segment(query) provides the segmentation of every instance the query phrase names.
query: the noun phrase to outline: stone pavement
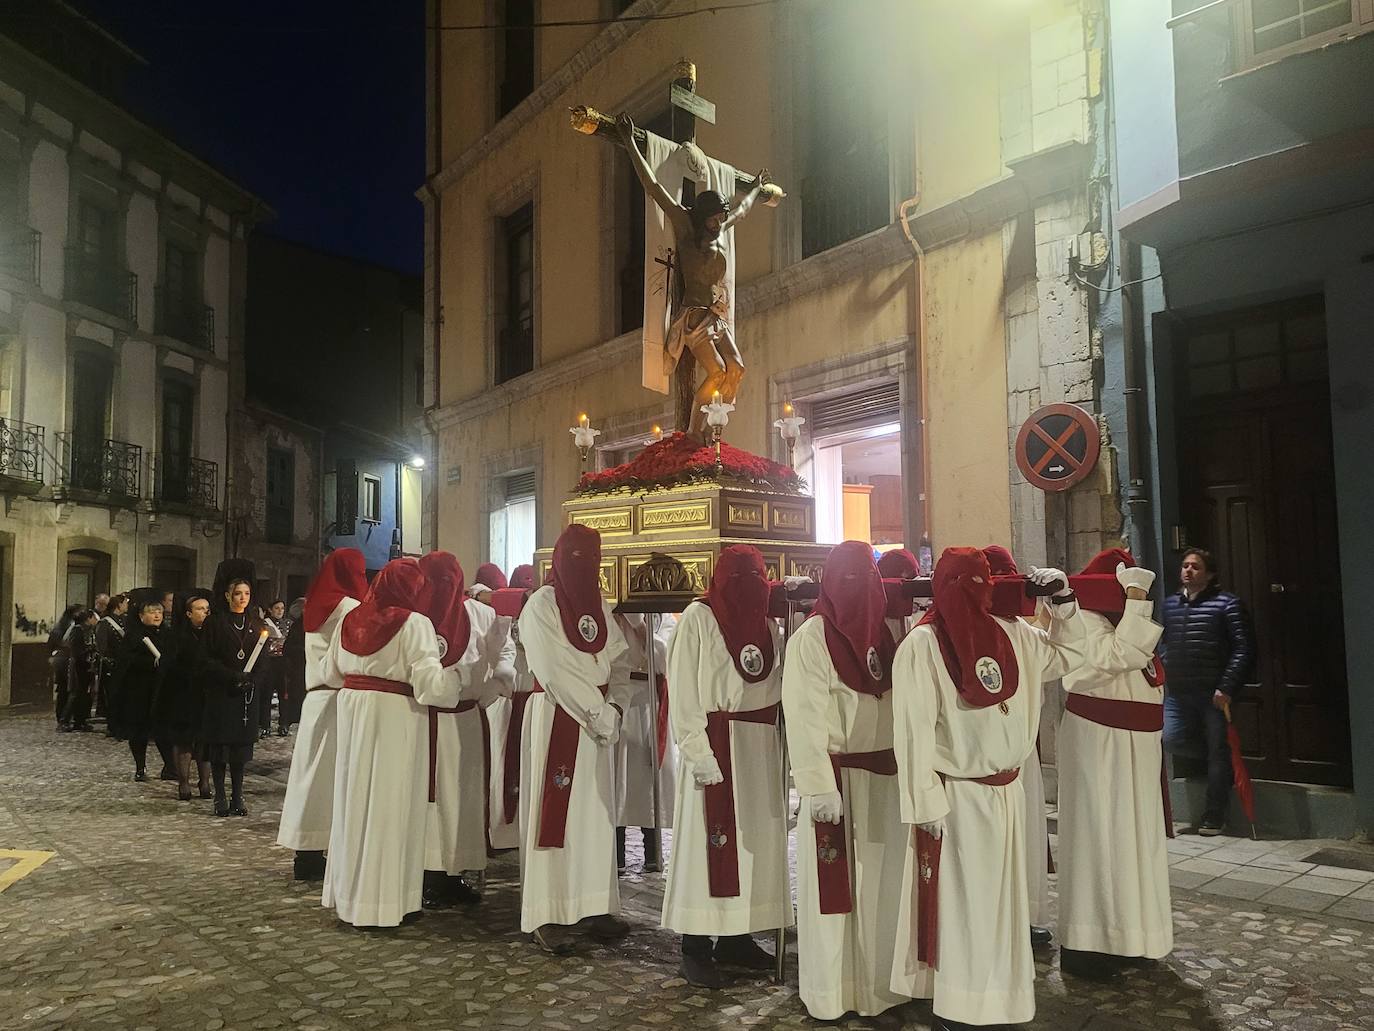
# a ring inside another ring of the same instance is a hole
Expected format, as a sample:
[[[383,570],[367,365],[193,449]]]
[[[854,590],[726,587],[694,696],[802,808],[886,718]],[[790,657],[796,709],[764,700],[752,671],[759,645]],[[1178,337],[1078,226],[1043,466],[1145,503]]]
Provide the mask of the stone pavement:
[[[676,974],[676,939],[656,928],[662,877],[640,875],[636,856],[623,883],[626,912],[637,928],[619,948],[592,947],[564,960],[538,953],[517,931],[518,874],[512,857],[499,858],[489,873],[487,900],[476,909],[430,914],[398,930],[361,932],[340,925],[318,905],[318,889],[290,881],[290,854],[272,845],[292,742],[274,738],[263,745],[247,779],[250,818],[215,820],[207,802],[178,803],[168,783],[133,784],[127,749],[101,735],[56,735],[47,717],[0,717],[0,886],[24,860],[4,850],[56,853],[0,892],[0,1028],[365,1029],[825,1027],[806,1016],[795,995],[795,957],[789,964],[789,987],[748,979],[713,995],[690,991]],[[1134,970],[1121,988],[1101,988],[1061,976],[1053,948],[1038,956],[1038,1029],[1374,1029],[1374,923],[1367,922],[1370,878],[1305,869],[1298,859],[1323,843],[1260,843],[1183,837],[1174,851],[1176,952],[1162,965]],[[929,1006],[917,1002],[874,1019],[841,1021],[846,1028],[928,1028]],[[1350,891],[1328,891],[1328,880],[1346,880]],[[1328,898],[1316,913],[1310,893]]]

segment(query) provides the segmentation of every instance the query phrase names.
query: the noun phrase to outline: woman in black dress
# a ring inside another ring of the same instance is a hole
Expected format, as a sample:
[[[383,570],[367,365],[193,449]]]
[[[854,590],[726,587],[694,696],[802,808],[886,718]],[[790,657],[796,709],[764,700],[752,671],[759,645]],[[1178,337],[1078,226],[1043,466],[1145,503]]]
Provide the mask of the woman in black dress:
[[[161,633],[163,611],[159,599],[146,599],[139,604],[135,619],[130,622],[120,647],[113,678],[114,686],[111,725],[114,735],[127,740],[135,763],[134,780],[140,782],[147,780],[145,769],[147,744],[152,731],[151,708],[162,674],[163,653],[168,643]]]
[[[244,766],[252,757],[258,730],[258,708],[263,692],[261,688],[262,659],[251,674],[244,670],[265,630],[260,620],[249,614],[251,587],[249,580],[233,576],[228,582],[221,603],[205,624],[204,700],[199,741],[199,758],[210,763],[215,789],[215,816],[249,815],[242,795]],[[225,800],[225,774],[227,767],[231,784],[231,799]]]
[[[207,593],[199,592],[175,599],[173,621],[169,632],[173,646],[171,661],[164,659],[165,670],[153,707],[153,725],[158,738],[171,742],[179,800],[186,801],[192,798],[190,778],[194,744],[199,733],[204,702],[203,691],[206,634],[204,629],[211,610]],[[208,764],[200,763],[199,790],[201,798],[210,798]]]

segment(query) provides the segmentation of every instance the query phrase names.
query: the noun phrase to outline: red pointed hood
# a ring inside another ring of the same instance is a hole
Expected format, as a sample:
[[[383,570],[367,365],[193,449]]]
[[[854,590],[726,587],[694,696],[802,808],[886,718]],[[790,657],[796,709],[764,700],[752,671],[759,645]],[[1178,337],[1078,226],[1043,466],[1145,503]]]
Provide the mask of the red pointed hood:
[[[885,621],[887,606],[885,591],[869,545],[858,541],[846,541],[833,549],[826,561],[814,614],[823,620],[827,647],[838,676],[851,689],[865,694],[882,695],[891,689],[891,671],[895,645]]]
[[[505,589],[508,585],[507,578],[498,566],[493,563],[484,563],[478,567],[473,581],[493,590]]]
[[[302,618],[305,632],[318,632],[325,622],[333,613],[342,599],[348,597],[361,601],[367,595],[368,587],[365,572],[365,558],[359,549],[347,548],[337,550],[328,555],[308,589]]]
[[[509,582],[509,587],[520,589],[529,590],[537,587],[534,566],[529,564],[523,564],[513,569]]]
[[[999,545],[990,545],[982,549],[982,553],[988,562],[991,575],[995,577],[1019,575],[1019,570],[1014,558],[1008,549]]]
[[[945,550],[935,568],[933,579],[934,604],[921,622],[932,626],[947,670],[964,702],[974,708],[983,708],[1003,702],[1015,695],[1019,685],[1019,669],[1010,639],[1004,628],[991,614],[993,590],[988,560],[979,549],[959,547]]]
[[[413,612],[421,612],[427,599],[428,588],[423,574],[414,559],[397,559],[388,563],[375,578],[363,602],[345,616],[340,630],[342,646],[350,653],[361,656],[374,654],[392,640]]]
[[[722,549],[716,563],[709,589],[702,601],[709,606],[719,627],[728,652],[740,677],[747,683],[754,684],[766,680],[772,672],[775,661],[774,642],[768,622],[768,613],[771,589],[762,556],[758,548],[750,545],[733,545]]]
[[[585,653],[598,654],[605,648],[608,632],[600,586],[601,541],[598,531],[579,524],[572,524],[565,529],[555,545],[550,576],[566,638],[573,647]]]
[[[464,573],[456,557],[447,552],[437,551],[422,556],[418,561],[418,567],[424,575],[427,585],[424,612],[433,624],[440,644],[441,664],[445,666],[454,665],[466,650],[471,634],[470,618],[465,604]]]
[[[895,549],[882,554],[878,561],[877,566],[882,579],[908,580],[917,576],[919,572],[919,564],[916,558],[908,549]]]
[[[1121,548],[1110,548],[1100,552],[1082,569],[1082,575],[1115,575],[1118,564],[1123,564],[1129,568],[1134,568],[1137,564],[1129,551]],[[1167,679],[1163,663],[1157,651],[1149,663],[1141,672],[1153,687],[1162,687]],[[1120,623],[1121,613],[1105,612],[1101,612],[1114,626]]]

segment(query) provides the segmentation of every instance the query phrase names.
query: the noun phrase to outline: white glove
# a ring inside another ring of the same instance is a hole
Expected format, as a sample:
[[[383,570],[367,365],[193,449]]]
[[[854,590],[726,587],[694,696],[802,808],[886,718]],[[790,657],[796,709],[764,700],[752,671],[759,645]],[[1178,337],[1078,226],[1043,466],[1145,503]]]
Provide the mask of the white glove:
[[[1139,567],[1126,567],[1124,563],[1119,563],[1116,570],[1116,577],[1123,589],[1137,588],[1148,593],[1156,577],[1155,573],[1151,570]]]
[[[843,816],[843,804],[842,797],[839,792],[828,792],[811,796],[811,815],[814,822],[836,824],[841,823]]]
[[[813,582],[811,576],[797,576],[784,576],[783,581],[786,590],[792,591],[802,585]]]
[[[918,824],[919,829],[938,840],[942,838],[945,828],[945,819],[942,817],[928,823]]]
[[[693,763],[693,776],[697,786],[702,787],[718,785],[723,782],[723,774],[716,758],[712,755],[701,761]]]
[[[1050,567],[1042,568],[1031,566],[1029,577],[1031,582],[1042,588],[1058,581],[1061,588],[1054,593],[1053,597],[1064,597],[1072,593],[1067,576],[1063,571]]]
[[[607,746],[613,745],[619,740],[621,719],[619,710],[615,706],[608,703],[604,705],[589,729],[600,745]]]

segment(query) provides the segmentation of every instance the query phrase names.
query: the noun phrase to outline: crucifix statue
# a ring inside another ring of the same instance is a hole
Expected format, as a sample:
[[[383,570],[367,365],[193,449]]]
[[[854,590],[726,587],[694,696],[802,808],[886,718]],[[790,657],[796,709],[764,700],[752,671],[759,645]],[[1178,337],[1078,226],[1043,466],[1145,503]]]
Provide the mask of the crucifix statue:
[[[588,107],[573,108],[573,125],[580,131],[605,137],[624,147],[647,196],[662,215],[672,244],[645,250],[652,276],[646,274],[646,316],[644,326],[644,386],[667,393],[668,373],[677,372],[677,420],[679,428],[704,436],[703,406],[715,398],[734,404],[744,371],[734,326],[733,227],[760,202],[773,207],[784,195],[763,170],[753,177],[740,176],[733,168],[703,154],[694,142],[696,117],[714,122],[714,105],[695,94],[695,70],[688,62],[681,62],[672,86],[673,140],[666,141],[638,129],[627,114],[613,120]],[[650,280],[661,284],[661,319],[653,317]],[[694,391],[691,369],[699,364],[706,373]],[[646,218],[646,237],[654,231],[658,221]]]

